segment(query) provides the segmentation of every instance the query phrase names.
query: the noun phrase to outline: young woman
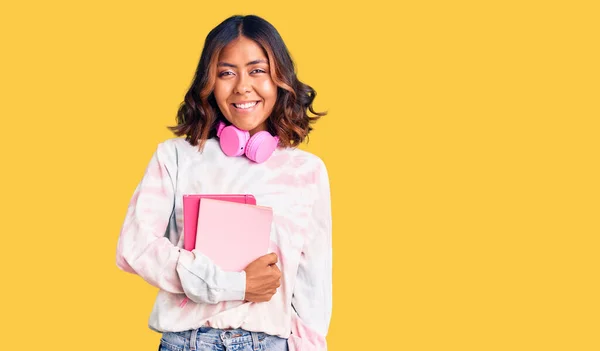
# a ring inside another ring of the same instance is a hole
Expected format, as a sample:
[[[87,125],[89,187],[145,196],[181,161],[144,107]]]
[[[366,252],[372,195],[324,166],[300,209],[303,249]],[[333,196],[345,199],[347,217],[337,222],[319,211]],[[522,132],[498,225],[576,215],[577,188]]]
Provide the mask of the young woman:
[[[177,137],[159,144],[130,202],[117,247],[117,265],[123,270],[140,276],[159,290],[149,321],[149,328],[162,333],[159,350],[325,350],[332,305],[332,285],[331,212],[328,173],[321,159],[296,147],[312,130],[311,124],[326,114],[313,111],[314,89],[298,80],[291,57],[277,30],[268,22],[258,16],[233,16],[218,25],[207,36],[194,79],[178,112],[177,125],[170,127]],[[233,194],[253,194],[258,205],[272,207],[274,216],[270,237],[270,253],[257,259],[240,272],[224,271],[197,250],[183,250],[183,229],[182,198],[184,194]]]

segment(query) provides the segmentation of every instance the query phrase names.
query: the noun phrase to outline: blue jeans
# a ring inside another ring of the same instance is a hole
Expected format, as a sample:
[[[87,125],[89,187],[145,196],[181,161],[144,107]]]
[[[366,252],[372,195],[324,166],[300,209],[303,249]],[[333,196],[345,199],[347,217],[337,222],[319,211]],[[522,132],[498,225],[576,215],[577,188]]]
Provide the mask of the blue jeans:
[[[163,333],[160,342],[159,351],[288,351],[287,339],[274,336],[259,332],[251,332],[241,329],[222,330],[206,327],[202,327],[198,329],[180,332],[171,332]]]

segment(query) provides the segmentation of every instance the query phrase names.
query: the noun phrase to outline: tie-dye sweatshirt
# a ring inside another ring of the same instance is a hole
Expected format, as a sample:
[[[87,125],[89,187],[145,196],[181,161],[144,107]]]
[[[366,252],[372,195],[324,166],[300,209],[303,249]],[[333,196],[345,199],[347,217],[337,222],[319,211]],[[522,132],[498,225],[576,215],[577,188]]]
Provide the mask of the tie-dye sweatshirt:
[[[173,138],[159,144],[147,168],[130,201],[117,246],[116,265],[125,271],[139,275],[146,281],[159,289],[149,320],[149,327],[158,332],[181,331],[207,326],[220,329],[237,328],[262,332],[287,338],[290,351],[327,350],[326,336],[329,327],[332,305],[332,230],[329,180],[325,165],[317,156],[296,148],[280,148],[264,163],[256,164],[244,157],[227,157],[221,150],[217,139],[209,139],[202,151],[182,138]],[[184,194],[202,194],[253,194],[259,205],[271,207],[274,214],[269,252],[274,252],[279,256],[278,266],[282,273],[281,286],[270,301],[258,303],[244,301],[246,280],[245,272],[229,272],[221,269],[196,250],[190,251],[183,249],[183,229],[182,198]]]

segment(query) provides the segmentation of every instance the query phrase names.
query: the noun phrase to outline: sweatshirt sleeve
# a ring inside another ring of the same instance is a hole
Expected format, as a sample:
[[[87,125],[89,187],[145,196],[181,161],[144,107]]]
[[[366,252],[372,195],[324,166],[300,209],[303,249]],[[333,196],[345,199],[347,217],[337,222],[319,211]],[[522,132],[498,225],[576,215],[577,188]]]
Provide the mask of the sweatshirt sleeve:
[[[195,250],[191,252],[175,246],[165,235],[174,206],[177,174],[177,151],[173,143],[164,142],[159,144],[149,163],[142,179],[136,188],[128,207],[117,245],[116,265],[124,271],[138,275],[151,285],[171,293],[185,293],[193,302],[214,304],[223,301],[243,300],[245,295],[246,272],[227,272],[222,270],[209,259]]]
[[[289,351],[322,351],[327,350],[326,336],[328,332],[332,311],[332,228],[330,194],[330,189],[328,175],[325,165],[320,161],[320,167],[316,173],[317,183],[317,193],[312,215],[314,224],[311,229],[307,242],[304,247],[298,270],[296,283],[292,299],[292,305],[295,313],[292,317],[292,334],[288,340]]]

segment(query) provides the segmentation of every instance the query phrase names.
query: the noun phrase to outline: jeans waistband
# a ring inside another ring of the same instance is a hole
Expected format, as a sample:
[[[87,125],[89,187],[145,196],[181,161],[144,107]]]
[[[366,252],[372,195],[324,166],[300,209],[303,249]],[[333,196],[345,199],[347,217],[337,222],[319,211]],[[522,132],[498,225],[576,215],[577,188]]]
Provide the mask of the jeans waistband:
[[[201,328],[179,332],[171,332],[163,333],[163,339],[175,345],[180,345],[189,344],[190,351],[196,351],[198,347],[198,341],[216,345],[233,345],[243,343],[252,343],[253,350],[259,350],[259,341],[265,338],[266,334],[261,332],[253,332],[242,329],[229,329],[225,330],[221,329],[216,329],[208,327],[199,327]]]

